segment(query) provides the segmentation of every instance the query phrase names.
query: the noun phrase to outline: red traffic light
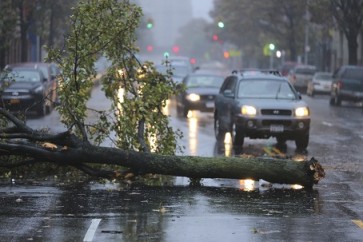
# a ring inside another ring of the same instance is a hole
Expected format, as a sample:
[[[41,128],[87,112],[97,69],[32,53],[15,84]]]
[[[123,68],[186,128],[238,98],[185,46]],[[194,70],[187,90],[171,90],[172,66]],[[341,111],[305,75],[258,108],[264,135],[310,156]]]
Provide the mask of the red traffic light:
[[[191,58],[190,61],[191,64],[196,64],[196,59],[195,58]]]
[[[218,41],[219,38],[217,34],[214,34],[212,37],[213,41]]]
[[[178,53],[180,49],[179,50],[179,46],[175,45],[176,46],[173,46],[172,50],[174,53]]]
[[[154,51],[153,50],[153,46],[152,45],[148,45],[147,47],[147,51],[150,52]]]

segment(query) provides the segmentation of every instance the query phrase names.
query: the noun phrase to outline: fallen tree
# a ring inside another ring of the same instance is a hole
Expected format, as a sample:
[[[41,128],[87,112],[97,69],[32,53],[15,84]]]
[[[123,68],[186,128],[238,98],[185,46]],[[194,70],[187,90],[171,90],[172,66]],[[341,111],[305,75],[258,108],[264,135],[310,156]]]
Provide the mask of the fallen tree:
[[[242,158],[238,157],[205,157],[183,156],[163,155],[147,152],[126,151],[121,149],[93,145],[86,141],[81,140],[69,131],[57,134],[50,134],[31,129],[23,122],[1,108],[0,114],[9,119],[15,125],[1,131],[0,137],[2,141],[0,145],[0,166],[10,168],[37,162],[46,162],[71,166],[81,170],[90,175],[99,177],[114,178],[121,175],[120,170],[104,170],[93,168],[91,164],[98,164],[115,165],[130,168],[130,172],[140,175],[149,173],[196,178],[220,178],[264,180],[274,183],[291,184],[299,184],[310,188],[324,177],[324,170],[314,157],[309,160],[297,161],[286,159],[255,157]],[[21,156],[28,159],[15,162],[4,158],[12,155]]]

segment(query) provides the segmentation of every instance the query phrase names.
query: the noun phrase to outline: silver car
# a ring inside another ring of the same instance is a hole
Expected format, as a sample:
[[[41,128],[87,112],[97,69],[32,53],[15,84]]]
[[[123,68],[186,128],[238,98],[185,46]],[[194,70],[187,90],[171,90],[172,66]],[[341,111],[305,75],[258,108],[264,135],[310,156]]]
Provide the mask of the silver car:
[[[289,82],[293,85],[295,89],[301,93],[305,93],[306,92],[308,83],[312,81],[313,76],[317,70],[315,66],[309,65],[298,65],[291,69],[288,76],[288,78]]]
[[[316,94],[330,94],[332,82],[332,73],[328,72],[318,72],[314,74],[314,75],[311,82],[308,83],[306,94],[310,96],[314,96]]]

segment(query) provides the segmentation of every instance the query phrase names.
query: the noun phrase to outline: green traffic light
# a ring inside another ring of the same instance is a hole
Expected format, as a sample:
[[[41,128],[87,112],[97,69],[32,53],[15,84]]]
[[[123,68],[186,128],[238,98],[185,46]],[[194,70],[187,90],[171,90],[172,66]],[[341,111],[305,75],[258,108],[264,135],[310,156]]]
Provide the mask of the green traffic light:
[[[275,45],[272,43],[269,44],[269,48],[272,52],[275,48]]]
[[[224,28],[224,23],[221,21],[218,22],[218,27],[220,28]]]
[[[146,26],[149,30],[150,29],[153,27],[153,24],[149,22],[149,24],[148,22]]]

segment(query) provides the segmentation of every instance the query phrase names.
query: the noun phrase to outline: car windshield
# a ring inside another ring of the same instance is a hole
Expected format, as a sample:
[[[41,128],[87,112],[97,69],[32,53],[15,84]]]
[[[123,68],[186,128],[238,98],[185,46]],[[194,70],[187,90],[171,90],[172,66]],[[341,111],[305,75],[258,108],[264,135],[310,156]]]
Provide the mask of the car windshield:
[[[181,65],[172,65],[172,70],[173,76],[179,76],[183,77],[187,75],[188,73],[189,75],[190,70],[187,66]]]
[[[307,69],[303,68],[305,69],[301,68],[299,68],[295,70],[296,75],[297,74],[308,75],[314,75],[315,71],[314,69],[306,68]]]
[[[328,74],[322,73],[317,73],[315,77],[316,78],[323,81],[331,81],[332,79],[332,74],[326,73]]]
[[[350,69],[346,71],[345,70],[344,77],[345,78],[350,79],[363,80],[363,69],[358,69],[359,68],[355,69]]]
[[[211,87],[220,88],[224,80],[224,78],[219,76],[207,75],[197,75],[193,76],[190,76],[187,80],[185,84],[186,84],[186,87]]]
[[[3,76],[2,80],[11,81],[13,80],[17,82],[39,82],[41,81],[41,77],[38,71],[30,70],[14,70],[4,75]]]
[[[277,99],[295,99],[295,94],[288,83],[286,82],[271,80],[245,80],[240,82],[238,92],[238,98],[256,98]]]

